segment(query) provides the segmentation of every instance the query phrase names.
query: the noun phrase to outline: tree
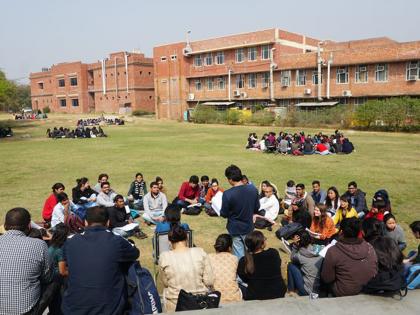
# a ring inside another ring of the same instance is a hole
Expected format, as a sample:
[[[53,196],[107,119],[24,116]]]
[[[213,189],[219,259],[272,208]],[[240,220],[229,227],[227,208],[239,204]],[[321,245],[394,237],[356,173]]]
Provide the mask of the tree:
[[[361,105],[356,108],[355,118],[361,123],[366,125],[369,128],[373,122],[374,123],[377,120],[381,119],[381,112],[384,106],[385,106],[384,101],[378,100],[368,100],[365,104]]]
[[[19,85],[12,81],[7,79],[4,72],[0,71],[0,111],[8,111],[10,110],[17,111],[25,107],[31,107],[30,91],[30,87],[27,85]]]

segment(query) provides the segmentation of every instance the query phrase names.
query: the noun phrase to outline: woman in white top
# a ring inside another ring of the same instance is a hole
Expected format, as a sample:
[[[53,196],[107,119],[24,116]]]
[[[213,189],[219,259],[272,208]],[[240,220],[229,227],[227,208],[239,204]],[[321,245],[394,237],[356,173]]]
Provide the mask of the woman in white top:
[[[340,207],[340,196],[338,191],[336,187],[333,186],[327,189],[327,196],[325,204],[327,207],[327,213],[331,218],[335,215],[337,211]]]
[[[168,235],[168,238],[172,246],[172,251],[163,252],[160,256],[159,261],[160,274],[164,287],[163,296],[166,312],[170,312],[175,311],[179,293],[181,289],[193,294],[205,294],[214,285],[214,278],[209,258],[203,249],[196,247],[191,249],[187,245],[187,232],[180,226],[177,225],[172,227]]]

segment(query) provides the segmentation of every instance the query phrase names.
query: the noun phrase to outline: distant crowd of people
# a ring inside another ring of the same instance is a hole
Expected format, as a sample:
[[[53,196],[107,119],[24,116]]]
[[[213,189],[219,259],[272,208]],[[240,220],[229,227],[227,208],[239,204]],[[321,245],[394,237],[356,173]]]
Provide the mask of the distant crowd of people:
[[[348,138],[344,137],[344,134],[336,130],[335,133],[329,136],[325,135],[321,132],[312,136],[303,132],[293,134],[281,131],[277,137],[275,132],[266,133],[259,139],[256,133],[250,133],[247,140],[246,149],[271,153],[279,153],[283,155],[294,155],[296,156],[318,154],[322,155],[335,154],[349,154],[354,151],[354,147]]]
[[[92,118],[80,119],[76,122],[78,127],[97,126],[101,124],[114,125],[124,125],[125,123],[124,119],[118,118],[107,118],[103,116],[96,118]]]
[[[11,128],[12,127],[8,127],[6,128],[0,127],[0,138],[11,137],[13,136],[13,132]]]
[[[345,193],[340,195],[336,187],[332,186],[325,191],[318,180],[312,181],[312,191],[306,191],[304,183],[286,182],[283,195],[271,181],[265,180],[257,187],[234,164],[224,170],[230,189],[221,188],[217,179],[194,175],[182,183],[175,199],[169,202],[162,178],[158,177],[147,185],[141,172],[136,174],[125,195],[112,190],[108,174],[100,174],[93,188],[86,177],[78,179],[70,198],[65,192],[65,186],[61,183],[54,184],[42,210],[42,216],[45,221],[44,229],[36,228],[27,209],[15,208],[7,212],[5,223],[6,233],[0,237],[0,286],[0,314],[39,314],[48,306],[51,314],[124,314],[134,305],[128,302],[126,278],[127,272],[139,257],[139,251],[128,238],[132,236],[142,239],[148,237],[140,227],[140,217],[146,224],[155,226],[155,236],[166,232],[171,249],[161,253],[158,260],[159,272],[163,286],[162,301],[167,312],[185,308],[184,292],[200,295],[212,294],[220,297],[221,304],[244,300],[264,300],[296,295],[309,295],[313,298],[349,296],[361,293],[372,294],[402,293],[405,288],[411,289],[420,288],[420,249],[402,254],[407,245],[404,233],[393,211],[389,194],[385,189],[377,190],[369,204],[366,200],[366,195],[353,180],[349,183]],[[214,240],[214,252],[208,254],[198,245],[190,247],[189,233],[204,233],[182,222],[182,215],[198,215],[203,211],[211,216],[225,218],[227,232],[220,235]],[[290,256],[290,261],[287,265],[287,281],[282,273],[282,261],[275,245],[269,246],[263,230],[272,231],[275,226],[275,233]],[[420,239],[420,220],[409,225],[416,239]],[[151,304],[157,313],[160,309],[160,297]],[[148,290],[156,285],[149,282]],[[143,272],[139,277],[147,277]]]
[[[27,112],[23,111],[19,113],[16,113],[13,115],[15,120],[31,120],[40,119],[44,119],[48,118],[47,114],[46,113],[42,113],[39,109],[36,113],[36,111]]]
[[[80,127],[80,126],[74,129],[70,129],[65,127],[55,127],[52,129],[48,128],[46,132],[47,136],[54,139],[65,138],[88,138],[107,137],[103,130],[101,126],[98,126],[98,128],[95,126],[91,128],[87,127]]]

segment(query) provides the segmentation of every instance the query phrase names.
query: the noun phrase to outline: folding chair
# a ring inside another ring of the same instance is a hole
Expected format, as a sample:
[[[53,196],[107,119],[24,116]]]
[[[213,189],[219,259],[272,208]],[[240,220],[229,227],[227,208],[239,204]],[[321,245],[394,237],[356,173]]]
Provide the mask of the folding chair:
[[[172,250],[171,249],[171,244],[168,239],[168,233],[170,232],[155,232],[152,241],[153,250],[152,253],[154,265],[154,276],[155,284],[157,279],[158,273],[158,268],[157,268],[159,261],[160,254],[166,251]],[[191,230],[186,230],[187,234],[187,245],[189,248],[193,247],[193,231]]]

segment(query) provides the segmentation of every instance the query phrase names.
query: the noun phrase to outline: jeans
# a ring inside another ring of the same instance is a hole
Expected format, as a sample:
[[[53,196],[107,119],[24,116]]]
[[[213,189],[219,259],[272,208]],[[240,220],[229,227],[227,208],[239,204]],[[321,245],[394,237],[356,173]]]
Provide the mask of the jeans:
[[[245,239],[246,235],[232,235],[233,243],[232,249],[233,253],[238,259],[242,258],[245,254]]]
[[[151,216],[147,213],[144,213],[142,216],[142,217],[145,221],[156,225],[158,222],[153,219],[163,216],[164,212],[163,210],[158,210],[156,211],[152,211],[153,216]]]
[[[300,296],[304,296],[308,295],[304,287],[304,282],[303,277],[301,271],[298,266],[292,263],[289,263],[287,267],[288,291],[297,291],[298,295]]]
[[[183,200],[178,199],[176,202],[177,205],[181,208],[186,208],[191,204]]]
[[[97,205],[96,202],[86,202],[88,203],[80,204],[75,205],[75,209],[74,210],[75,214],[79,216],[82,220],[85,220],[86,214],[87,209],[91,207],[93,207]]]
[[[135,222],[133,226],[134,227],[129,230],[128,231],[123,229],[123,227],[117,227],[112,229],[112,233],[116,234],[114,235],[119,235],[125,238],[127,238],[135,234],[135,232],[139,231],[139,224]]]

